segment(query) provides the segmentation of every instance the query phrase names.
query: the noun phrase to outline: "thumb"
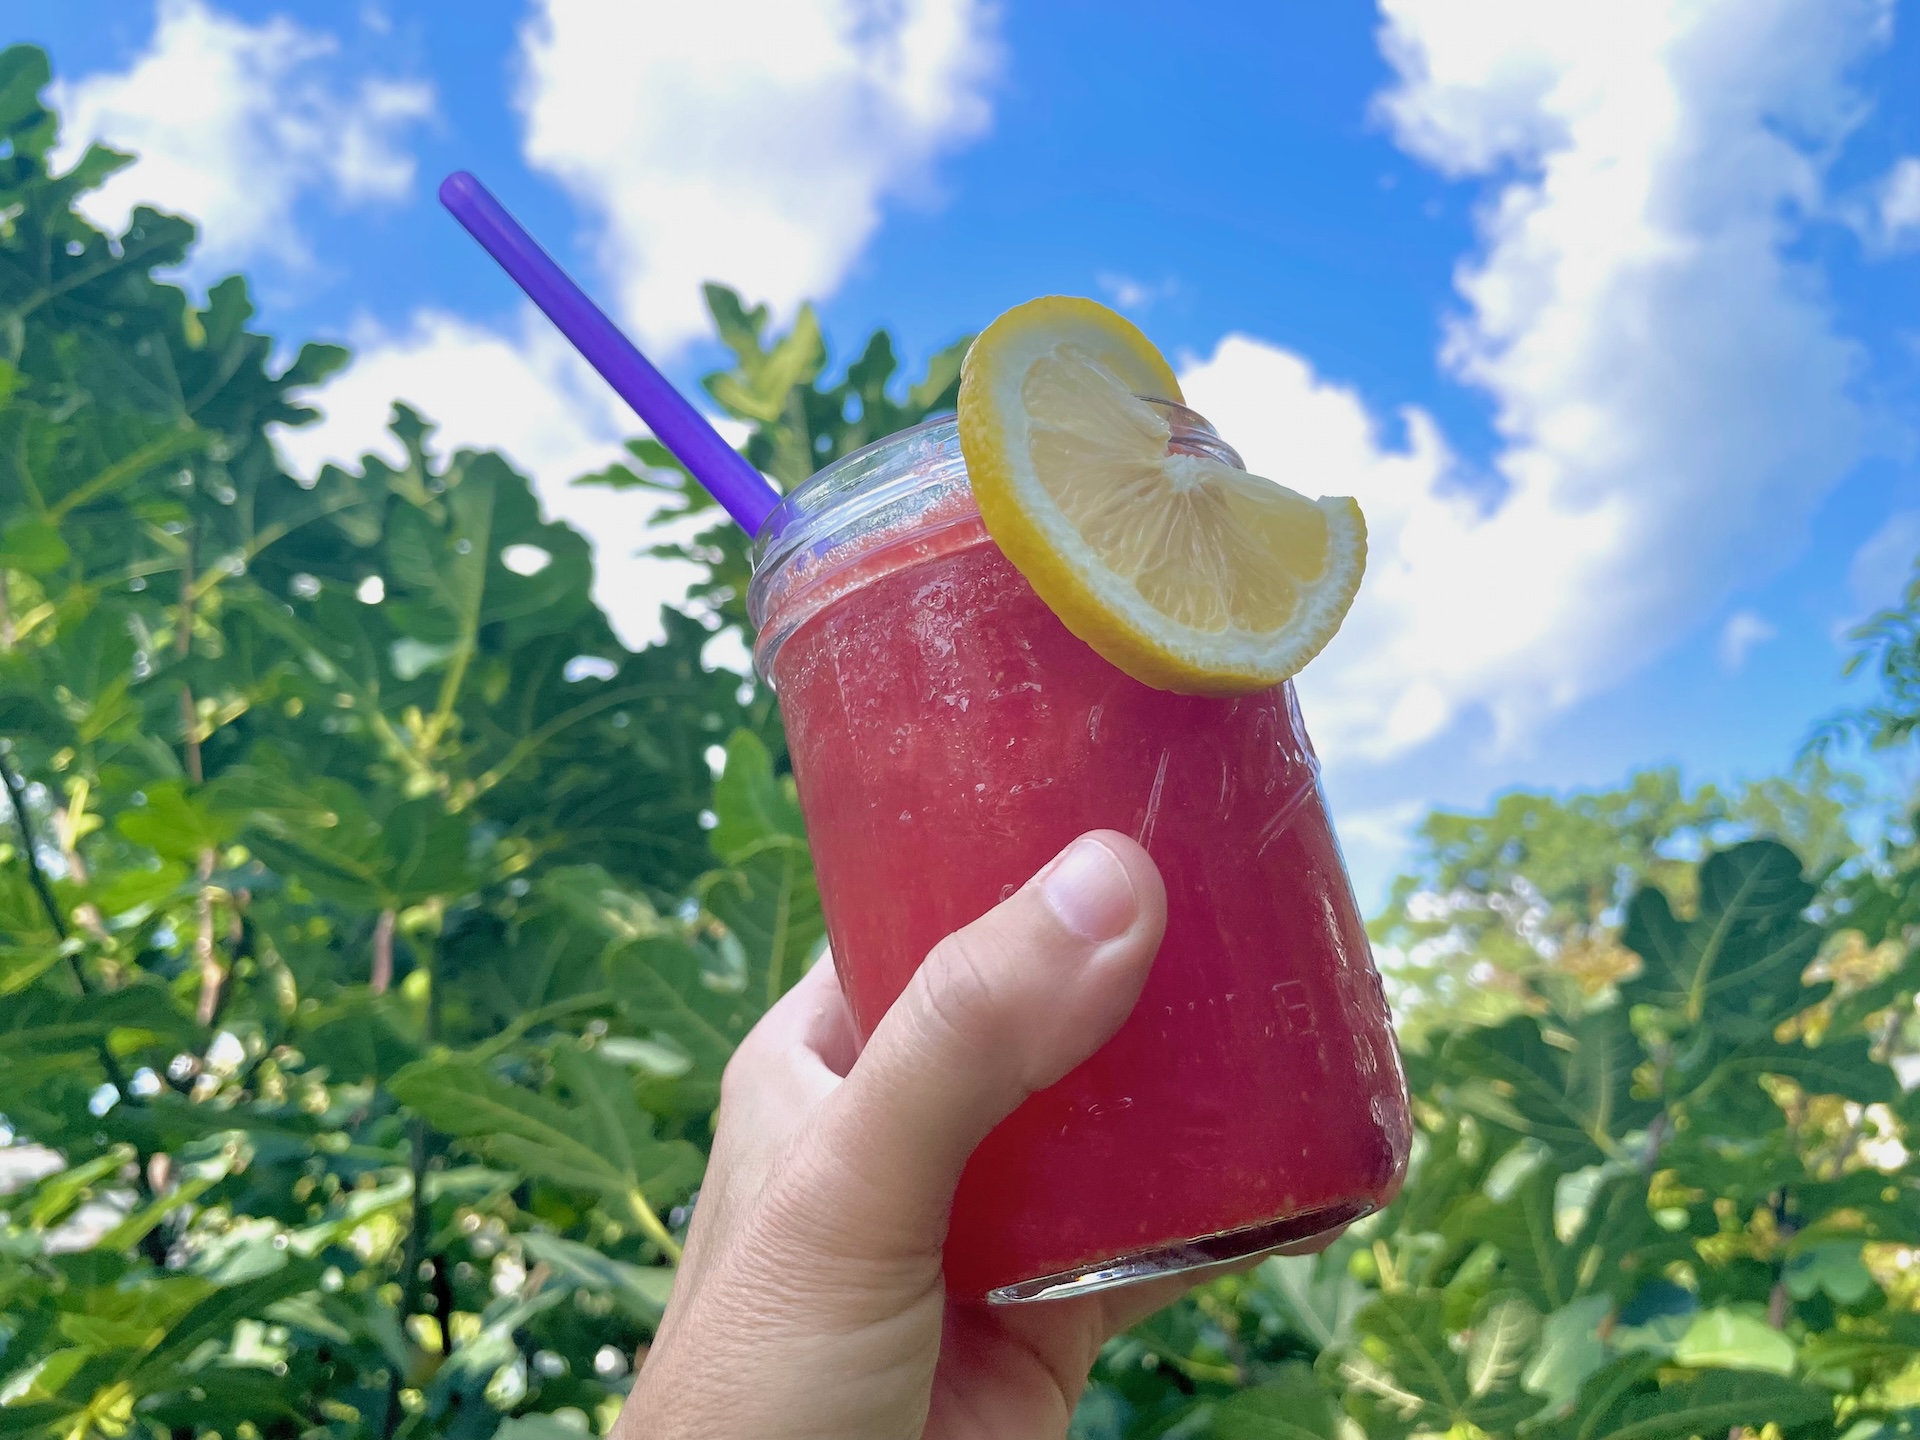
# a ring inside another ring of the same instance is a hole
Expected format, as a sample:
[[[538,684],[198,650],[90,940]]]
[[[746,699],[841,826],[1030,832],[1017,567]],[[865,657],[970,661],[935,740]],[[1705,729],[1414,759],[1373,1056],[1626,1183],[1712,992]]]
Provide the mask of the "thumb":
[[[1102,830],[1079,837],[1026,885],[983,917],[939,943],[882,1020],[834,1097],[831,1143],[848,1171],[841,1218],[873,1248],[896,1252],[937,1249],[944,1237],[951,1199],[968,1156],[989,1131],[1031,1093],[1054,1083],[1098,1049],[1121,1025],[1137,1000],[1164,932],[1167,900],[1159,873],[1143,848],[1119,833]]]

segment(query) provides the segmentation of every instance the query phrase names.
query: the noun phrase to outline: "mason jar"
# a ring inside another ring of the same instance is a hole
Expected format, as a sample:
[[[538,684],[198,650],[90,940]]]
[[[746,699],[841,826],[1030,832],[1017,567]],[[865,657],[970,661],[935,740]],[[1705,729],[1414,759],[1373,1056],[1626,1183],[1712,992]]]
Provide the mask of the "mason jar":
[[[1411,1139],[1404,1081],[1390,1020],[1292,684],[1224,700],[1169,693],[1134,681],[1069,633],[987,535],[972,497],[954,419],[945,417],[897,434],[831,464],[785,498],[760,536],[749,600],[757,670],[778,693],[835,965],[863,1041],[936,942],[1006,898],[1079,833],[1105,827],[1133,835],[1155,859],[1168,891],[1166,935],[1136,1008],[1105,1046],[1056,1084],[1031,1096],[978,1147],[958,1188],[944,1258],[951,1293],[1005,1303],[1070,1295],[1260,1252],[1332,1229],[1383,1206],[1400,1185]],[[1239,456],[1192,410],[1154,400],[1169,426],[1169,447],[1240,466]]]

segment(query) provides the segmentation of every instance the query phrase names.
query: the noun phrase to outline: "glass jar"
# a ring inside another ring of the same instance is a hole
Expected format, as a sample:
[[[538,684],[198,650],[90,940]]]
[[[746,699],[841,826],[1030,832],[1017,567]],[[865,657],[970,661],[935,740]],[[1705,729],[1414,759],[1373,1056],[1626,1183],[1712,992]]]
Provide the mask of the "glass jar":
[[[987,536],[969,489],[955,421],[947,417],[892,436],[827,467],[784,499],[759,541],[748,607],[758,630],[755,665],[778,692],[838,973],[863,1041],[935,943],[1011,893],[1075,836],[1101,826],[1133,834],[1158,863],[1169,895],[1167,934],[1137,1007],[1111,1041],[1057,1084],[1031,1097],[975,1151],[957,1193],[944,1259],[951,1293],[1003,1302],[1075,1294],[1258,1252],[1342,1225],[1385,1204],[1403,1176],[1410,1136],[1404,1081],[1386,1007],[1291,683],[1233,700],[1176,695],[1134,682],[1069,633]],[[1241,462],[1201,416],[1157,400],[1171,427],[1170,448]]]

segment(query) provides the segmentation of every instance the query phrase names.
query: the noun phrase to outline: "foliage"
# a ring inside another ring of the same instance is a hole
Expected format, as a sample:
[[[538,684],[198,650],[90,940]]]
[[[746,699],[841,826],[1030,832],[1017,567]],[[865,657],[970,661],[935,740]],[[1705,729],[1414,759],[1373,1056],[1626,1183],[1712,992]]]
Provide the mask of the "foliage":
[[[696,487],[650,444],[595,482],[661,491],[666,531],[710,566],[692,617],[668,612],[662,644],[629,654],[591,604],[585,542],[540,518],[524,480],[492,454],[436,455],[425,420],[396,406],[399,467],[374,458],[303,481],[279,466],[271,430],[312,419],[297,397],[346,358],[317,345],[276,371],[237,278],[196,304],[152,275],[186,254],[188,226],[148,209],[107,238],[72,203],[123,160],[99,149],[52,176],[44,56],[23,47],[0,53],[0,738],[13,838],[0,854],[0,1157],[14,1187],[0,1222],[0,1439],[414,1435],[543,1440],[606,1429],[669,1293],[725,1057],[821,943],[819,903],[770,698],[699,662],[712,625],[740,624],[749,553]],[[1486,961],[1514,977],[1505,1009],[1431,1015],[1411,1064],[1420,1143],[1405,1192],[1321,1258],[1279,1260],[1207,1287],[1110,1344],[1073,1426],[1077,1437],[1817,1436],[1909,1433],[1920,1392],[1915,1178],[1901,1143],[1915,1111],[1884,1062],[1913,1012],[1920,865],[1906,849],[1849,857],[1846,780],[1821,769],[1732,798],[1643,775],[1614,797],[1510,797],[1491,817],[1435,816],[1430,865],[1399,893],[1381,936],[1410,950],[1446,935],[1452,1002]],[[718,288],[708,298],[736,364],[708,390],[749,431],[745,453],[783,482],[952,401],[958,347],[903,393],[883,334],[836,380],[811,311],[784,334]],[[1579,945],[1612,947],[1604,984],[1565,983]]]
[[[1818,875],[1830,875],[1859,856],[1851,825],[1865,810],[1866,788],[1860,779],[1811,754],[1791,774],[1744,784],[1730,794],[1709,784],[1689,791],[1672,768],[1638,771],[1617,789],[1561,795],[1516,791],[1500,797],[1485,816],[1435,810],[1418,826],[1416,868],[1396,881],[1389,903],[1369,929],[1386,956],[1404,1044],[1421,1048],[1429,1031],[1459,1024],[1491,1024],[1550,1003],[1569,1004],[1601,994],[1635,963],[1618,941],[1628,899],[1644,883],[1663,887],[1683,906],[1691,905],[1698,857],[1710,846],[1766,834],[1791,844]]]
[[[202,306],[152,274],[182,261],[193,235],[185,222],[142,208],[123,235],[102,235],[73,209],[76,197],[127,161],[96,146],[66,175],[51,174],[46,57],[22,46],[0,54],[0,749],[8,798],[0,894],[0,1168],[0,1436],[492,1433],[508,1415],[536,1428],[605,1427],[668,1292],[725,1057],[821,944],[822,920],[769,697],[699,662],[709,625],[670,610],[662,644],[629,654],[592,604],[586,542],[540,516],[526,482],[495,454],[436,455],[426,421],[396,405],[392,433],[406,460],[290,476],[270,443],[274,428],[315,418],[296,396],[346,361],[337,347],[310,345],[279,369],[238,277],[213,286]],[[796,368],[770,377],[758,348],[713,388],[738,414],[773,407],[749,445],[798,475],[791,414],[809,417],[800,454],[825,458],[863,440],[861,423],[835,410],[858,396],[869,425],[907,423],[951,393],[950,359],[902,405],[888,398],[891,352],[879,336],[844,382],[825,387],[816,331]],[[714,291],[722,329],[765,324]]]
[[[1879,751],[1907,745],[1920,731],[1920,569],[1919,565],[1898,603],[1881,611],[1851,632],[1856,649],[1847,666],[1847,674],[1869,670],[1877,680],[1877,693],[1873,701],[1833,717],[1815,736],[1815,746],[1822,748],[1853,740]]]

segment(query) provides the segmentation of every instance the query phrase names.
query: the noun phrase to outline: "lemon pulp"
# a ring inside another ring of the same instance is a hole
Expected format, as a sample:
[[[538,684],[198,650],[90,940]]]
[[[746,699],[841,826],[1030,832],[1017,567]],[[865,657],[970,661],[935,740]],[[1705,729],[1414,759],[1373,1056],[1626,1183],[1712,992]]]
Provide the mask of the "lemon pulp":
[[[1068,629],[1122,670],[1150,686],[1196,694],[1232,694],[1264,689],[1296,673],[1333,637],[1351,604],[1365,567],[1365,524],[1356,502],[1347,497],[1313,500],[1212,457],[1172,448],[1172,422],[1143,396],[1180,402],[1179,384],[1164,359],[1130,322],[1092,301],[1048,296],[1007,312],[976,340],[963,367],[958,427],[972,485],[989,533]]]

